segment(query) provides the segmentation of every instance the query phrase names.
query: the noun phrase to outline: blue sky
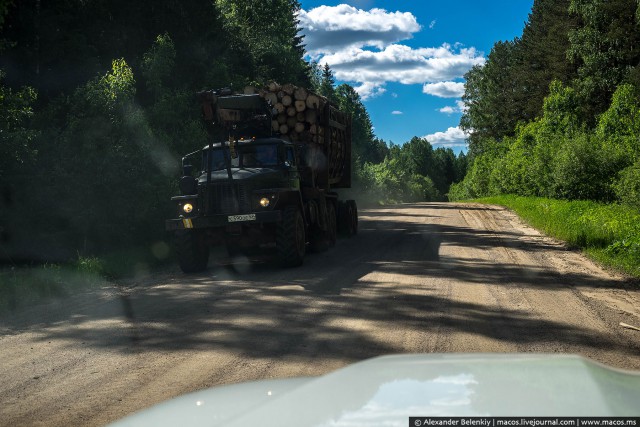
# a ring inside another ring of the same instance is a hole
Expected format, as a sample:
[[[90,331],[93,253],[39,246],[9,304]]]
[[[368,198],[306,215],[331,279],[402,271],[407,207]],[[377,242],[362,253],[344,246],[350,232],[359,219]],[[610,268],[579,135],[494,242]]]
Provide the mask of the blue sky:
[[[386,141],[401,144],[415,136],[427,138],[434,147],[451,146],[456,153],[465,149],[464,135],[458,128],[462,106],[460,96],[463,91],[463,74],[475,64],[482,64],[495,41],[512,39],[520,35],[534,0],[507,0],[485,1],[459,0],[438,1],[422,0],[341,0],[301,0],[300,23],[309,55],[321,63],[329,63],[339,83],[347,82],[358,90],[371,117],[376,135]]]

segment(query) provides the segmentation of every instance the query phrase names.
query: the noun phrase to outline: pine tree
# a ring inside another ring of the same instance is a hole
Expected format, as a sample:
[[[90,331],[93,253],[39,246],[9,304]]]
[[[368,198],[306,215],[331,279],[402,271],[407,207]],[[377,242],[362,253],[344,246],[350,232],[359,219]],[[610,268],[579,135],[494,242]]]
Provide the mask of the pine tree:
[[[324,67],[322,68],[321,79],[319,90],[319,93],[327,98],[332,102],[337,102],[335,87],[335,79],[332,71],[328,63],[325,63]]]
[[[568,32],[576,28],[578,19],[568,11],[570,0],[535,0],[522,34],[520,45],[519,71],[515,75],[520,79],[519,88],[523,108],[522,113],[522,120],[529,121],[542,115],[542,106],[544,97],[549,93],[549,85],[555,79],[567,84],[576,76],[576,67],[572,62],[567,60],[567,52],[569,48],[569,41]]]

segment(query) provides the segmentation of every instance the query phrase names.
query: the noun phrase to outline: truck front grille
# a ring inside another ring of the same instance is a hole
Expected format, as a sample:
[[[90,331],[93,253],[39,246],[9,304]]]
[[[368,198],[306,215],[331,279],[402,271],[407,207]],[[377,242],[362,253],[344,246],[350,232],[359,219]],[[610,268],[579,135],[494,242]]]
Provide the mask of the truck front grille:
[[[228,183],[212,183],[210,187],[210,214],[224,214],[245,213],[251,211],[251,202],[246,186],[241,184],[226,182]],[[235,197],[237,197],[237,209],[236,206]],[[233,187],[236,191],[234,196]]]

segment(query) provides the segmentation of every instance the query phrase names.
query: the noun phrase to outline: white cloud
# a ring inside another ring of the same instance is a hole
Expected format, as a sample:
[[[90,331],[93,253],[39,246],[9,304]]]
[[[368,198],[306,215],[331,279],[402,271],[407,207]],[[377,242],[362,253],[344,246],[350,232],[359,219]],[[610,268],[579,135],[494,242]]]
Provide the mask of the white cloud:
[[[408,12],[389,12],[384,9],[374,8],[368,11],[356,8],[346,4],[341,4],[337,6],[320,6],[308,11],[302,9],[298,13],[299,24],[305,37],[308,52],[314,56],[321,54],[334,53],[349,47],[355,47],[374,46],[381,49],[386,45],[411,38],[413,33],[420,31],[421,27],[412,13]]]
[[[429,29],[433,29],[435,26],[437,21],[436,20],[432,20],[429,25]]]
[[[380,95],[386,92],[386,89],[384,88],[382,83],[364,82],[361,85],[354,87],[355,91],[359,94],[362,100],[366,100]]]
[[[457,100],[455,106],[446,106],[438,110],[439,112],[447,114],[459,113],[463,113],[466,112],[467,108],[465,103],[461,100]]]
[[[458,127],[450,127],[444,132],[438,132],[424,136],[425,139],[430,142],[432,146],[449,147],[451,148],[456,147],[465,147],[468,136],[463,130]]]
[[[443,82],[432,83],[428,83],[423,86],[423,93],[432,95],[443,98],[458,98],[464,95],[464,83],[455,82],[449,81],[441,81]]]
[[[402,115],[403,113],[402,111],[394,110],[396,111],[392,111],[391,114],[394,115]]]
[[[472,47],[466,48],[459,43],[445,44],[438,47],[414,48],[398,43],[411,37],[423,28],[411,12],[392,12],[377,8],[364,10],[345,4],[334,6],[321,6],[308,10],[300,10],[298,14],[299,24],[307,50],[312,58],[322,65],[329,64],[337,80],[352,84],[364,100],[380,95],[386,91],[385,86],[389,81],[407,85],[422,84],[424,92],[446,97],[459,97],[461,83],[456,83],[472,66],[485,63],[483,54]],[[436,25],[436,19],[429,23],[430,29]]]
[[[473,65],[485,63],[484,57],[473,48],[463,48],[456,50],[448,44],[435,48],[421,48],[415,49],[403,45],[393,44],[380,51],[373,51],[353,48],[324,56],[321,62],[329,64],[333,70],[336,78],[343,81],[381,83],[392,81],[404,84],[423,84],[427,82],[436,82],[455,83],[446,81],[462,77]]]

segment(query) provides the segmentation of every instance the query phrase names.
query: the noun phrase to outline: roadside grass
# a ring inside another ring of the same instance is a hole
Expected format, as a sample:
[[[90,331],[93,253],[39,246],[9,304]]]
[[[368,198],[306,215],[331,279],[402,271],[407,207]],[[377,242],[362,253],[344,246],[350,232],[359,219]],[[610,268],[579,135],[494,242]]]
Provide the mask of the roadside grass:
[[[15,266],[5,267],[0,270],[0,313],[14,310],[21,307],[37,304],[48,300],[66,297],[82,290],[95,288],[108,282],[102,274],[102,268],[100,260],[96,258],[81,258],[75,263],[66,265],[47,263],[29,266]]]
[[[532,197],[503,195],[471,200],[478,203],[502,205],[513,210],[526,222],[550,236],[565,241],[570,245],[581,249],[594,259],[604,265],[626,273],[636,278],[640,278],[640,211],[628,206],[616,204],[607,204],[590,201],[571,201]]]
[[[20,308],[46,302],[55,299],[61,299],[80,292],[105,286],[111,284],[115,281],[130,279],[151,273],[170,259],[171,251],[168,245],[162,241],[148,247],[137,247],[107,254],[100,257],[78,255],[76,260],[66,263],[43,263],[28,265],[10,265],[0,266],[0,314]]]

